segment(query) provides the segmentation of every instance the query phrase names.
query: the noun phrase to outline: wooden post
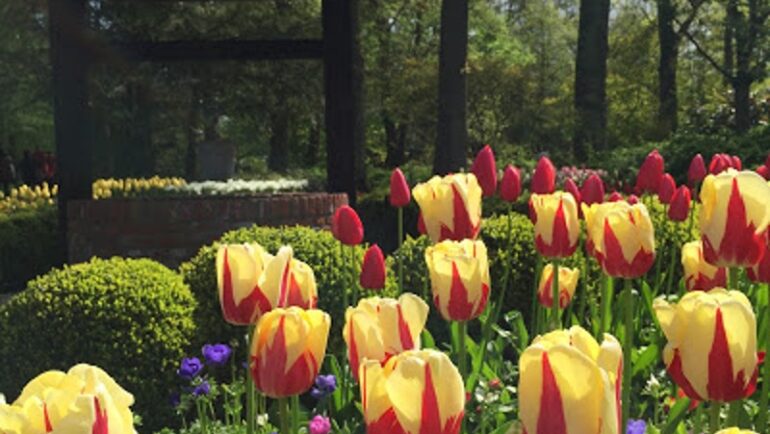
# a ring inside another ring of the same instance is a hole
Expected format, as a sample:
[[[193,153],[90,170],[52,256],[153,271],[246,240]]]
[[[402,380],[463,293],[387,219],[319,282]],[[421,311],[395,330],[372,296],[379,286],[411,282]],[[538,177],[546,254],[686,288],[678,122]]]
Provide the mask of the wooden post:
[[[466,70],[468,35],[468,0],[442,0],[441,12],[440,44],[439,63],[438,127],[436,147],[434,157],[434,172],[442,175],[452,172],[456,172],[465,167],[466,163],[467,132],[466,117]]]
[[[356,199],[356,154],[361,149],[358,142],[363,139],[362,129],[363,125],[360,101],[356,94],[360,89],[360,75],[354,71],[355,36],[357,21],[352,4],[354,0],[323,0],[322,14],[324,49],[325,117],[327,149],[327,187],[330,192],[344,192],[348,194],[349,202],[354,206]]]
[[[55,139],[57,162],[59,225],[65,260],[67,249],[67,204],[72,199],[90,199],[92,192],[92,158],[90,138],[90,123],[88,113],[87,75],[90,61],[85,42],[86,16],[86,0],[49,0],[50,44],[50,56],[52,67]]]

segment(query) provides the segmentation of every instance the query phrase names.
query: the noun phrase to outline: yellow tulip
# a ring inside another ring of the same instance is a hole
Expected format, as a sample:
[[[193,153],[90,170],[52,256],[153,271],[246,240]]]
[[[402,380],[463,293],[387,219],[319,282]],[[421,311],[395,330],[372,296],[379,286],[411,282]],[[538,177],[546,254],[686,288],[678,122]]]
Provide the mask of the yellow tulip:
[[[25,418],[18,407],[16,407],[0,402],[0,433],[5,434],[22,434],[22,429],[27,423]]]
[[[60,371],[47,371],[29,382],[13,405],[23,418],[25,427],[20,431],[26,434],[53,433],[57,434],[86,433],[134,434],[133,417],[130,408],[134,401],[132,395],[120,387],[106,372],[95,366],[80,364],[71,368],[66,374]]]
[[[559,330],[537,337],[522,354],[519,361],[519,413],[526,433],[535,434],[616,434],[621,433],[620,404],[623,358],[621,346],[613,336],[606,334],[601,345],[584,329],[575,326],[567,330]]]
[[[748,430],[743,430],[739,428],[735,427],[730,427],[732,428],[727,428],[719,431],[715,434],[759,434],[754,431]]]
[[[653,306],[660,325],[668,341],[663,354],[663,359],[672,378],[688,397],[699,400],[734,401],[750,396],[756,388],[758,359],[756,338],[756,319],[749,301],[745,295],[738,291],[728,291],[722,288],[714,288],[708,292],[700,291],[689,292],[674,306],[662,299],[656,299]]]
[[[360,366],[360,386],[365,423],[369,434],[385,434],[389,433],[412,434],[459,434],[464,413],[465,395],[463,380],[456,368],[445,353],[433,350],[413,350],[402,353],[391,358],[383,365],[379,361],[368,360]]]
[[[313,384],[325,356],[327,341],[331,320],[328,314],[319,310],[306,310],[296,307],[275,309],[264,315],[257,324],[252,341],[250,352],[250,370],[257,389],[272,398],[281,398],[300,394],[308,390]]]
[[[613,277],[634,278],[644,275],[653,264],[655,257],[655,231],[646,207],[640,203],[631,205],[623,201],[589,205],[584,204],[583,209],[588,235],[587,249],[598,261],[605,273]]]
[[[358,376],[358,368],[365,359],[376,360],[383,362],[390,357],[408,350],[420,349],[420,336],[425,326],[429,310],[428,305],[418,296],[408,293],[404,293],[398,299],[373,297],[360,300],[356,307],[349,307],[346,312],[346,323],[342,334],[348,348],[349,363],[354,374]]]
[[[573,195],[567,192],[558,191],[550,194],[532,194],[529,202],[530,216],[534,224],[535,232],[535,246],[540,254],[549,258],[562,258],[571,256],[576,251],[580,230],[580,225],[578,217],[578,205]]]
[[[750,267],[760,261],[765,245],[765,240],[762,234],[770,224],[770,186],[760,175],[752,171],[739,172],[730,169],[717,175],[710,175],[705,178],[700,194],[702,204],[699,217],[705,258],[708,262],[717,266],[732,267]]]
[[[580,270],[576,268],[559,267],[559,304],[562,309],[566,307],[573,298],[580,275]],[[549,263],[543,268],[538,288],[538,299],[541,304],[549,308],[552,307],[553,293],[553,265]]]
[[[459,242],[447,240],[426,248],[425,258],[430,275],[431,285],[434,303],[446,320],[465,321],[478,317],[484,309],[488,300],[490,288],[490,277],[486,246],[479,240],[464,240]]]
[[[480,227],[482,190],[474,174],[455,174],[442,177],[435,176],[427,182],[419,184],[413,188],[412,194],[420,209],[420,217],[430,239],[435,243],[448,239],[454,240],[473,239],[477,237]]]
[[[682,263],[684,270],[685,285],[688,291],[699,290],[709,290],[715,287],[724,287],[726,284],[726,269],[722,267],[717,267],[706,262],[703,253],[702,241],[693,241],[682,245]]]

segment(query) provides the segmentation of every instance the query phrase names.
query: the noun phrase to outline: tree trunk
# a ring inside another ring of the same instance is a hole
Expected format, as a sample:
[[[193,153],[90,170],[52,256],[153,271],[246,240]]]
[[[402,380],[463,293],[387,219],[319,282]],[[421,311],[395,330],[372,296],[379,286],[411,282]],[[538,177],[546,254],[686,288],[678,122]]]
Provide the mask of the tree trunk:
[[[386,138],[386,166],[393,168],[403,165],[405,161],[405,144],[407,128],[405,124],[396,124],[390,117],[386,116],[383,118],[383,122]]]
[[[739,16],[740,11],[734,10],[728,10],[728,15],[732,15],[733,32],[735,43],[735,73],[732,82],[734,97],[735,123],[736,130],[740,132],[745,132],[751,127],[750,106],[750,88],[753,81],[751,66],[752,48],[755,42],[750,26],[751,26],[750,18],[754,11],[750,10],[748,13],[749,17]],[[735,0],[731,0],[729,7],[736,7]],[[754,3],[749,2],[750,6]]]
[[[659,139],[664,139],[668,137],[676,130],[678,122],[677,77],[678,47],[679,39],[673,27],[676,11],[671,0],[657,0],[658,16],[658,27],[660,54],[658,69],[659,79],[659,92],[658,125],[657,131]]]
[[[750,92],[752,81],[749,74],[745,73],[738,68],[737,76],[733,81],[735,120],[735,126],[737,131],[744,132],[750,129],[752,123],[750,109],[751,105]]]
[[[576,66],[575,91],[575,106],[577,114],[573,153],[581,161],[587,160],[593,150],[602,150],[606,148],[607,102],[606,104],[606,84],[608,45],[608,24],[610,5],[610,0],[580,0],[578,47]]]
[[[438,128],[433,171],[438,174],[456,172],[465,167],[467,139],[466,112],[466,69],[468,34],[468,0],[442,0],[441,18],[439,64]]]
[[[364,116],[365,110],[364,64],[361,48],[360,17],[360,0],[350,0],[351,14],[354,23],[353,28],[352,42],[353,68],[352,72],[353,76],[353,97],[358,108],[355,116],[349,121],[357,123],[354,129],[354,140],[356,148],[355,162],[356,168],[356,187],[361,190],[368,191],[367,175],[366,170],[366,149],[367,145],[365,137],[365,120]]]
[[[731,76],[734,74],[734,42],[735,26],[737,23],[737,4],[736,0],[728,0],[726,10],[724,29],[723,52],[723,66],[725,71]],[[724,83],[728,85],[732,85],[730,77],[724,77]]]
[[[277,111],[271,115],[271,126],[270,149],[268,159],[268,168],[273,171],[280,173],[286,173],[289,165],[289,116],[285,109],[277,108]]]

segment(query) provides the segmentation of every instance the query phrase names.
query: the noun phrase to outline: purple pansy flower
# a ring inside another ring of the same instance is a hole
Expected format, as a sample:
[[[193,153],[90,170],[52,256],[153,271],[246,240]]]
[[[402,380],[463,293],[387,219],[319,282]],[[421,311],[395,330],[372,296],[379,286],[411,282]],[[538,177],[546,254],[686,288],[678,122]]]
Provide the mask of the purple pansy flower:
[[[646,430],[646,422],[643,420],[629,420],[627,427],[626,434],[644,434]]]
[[[207,364],[213,366],[221,366],[227,363],[232,352],[231,348],[227,344],[207,344],[203,346],[202,353]]]
[[[329,375],[319,375],[316,377],[315,384],[310,393],[312,397],[316,399],[320,399],[325,397],[331,394],[335,391],[337,386],[336,381],[336,377],[331,374]]]
[[[189,358],[183,358],[179,368],[176,373],[182,378],[189,381],[197,377],[203,368],[201,361],[196,357]]]

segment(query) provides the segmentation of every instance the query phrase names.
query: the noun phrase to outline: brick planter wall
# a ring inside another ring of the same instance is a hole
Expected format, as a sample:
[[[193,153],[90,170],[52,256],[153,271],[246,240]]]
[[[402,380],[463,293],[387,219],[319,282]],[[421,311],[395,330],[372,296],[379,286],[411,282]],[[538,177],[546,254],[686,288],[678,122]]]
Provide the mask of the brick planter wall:
[[[347,203],[347,196],[343,194],[315,193],[288,193],[271,195],[244,197],[160,198],[118,199],[70,202],[68,208],[69,230],[68,236],[69,258],[70,263],[82,262],[94,256],[103,257],[119,256],[153,258],[171,267],[175,267],[196,254],[199,248],[214,241],[227,231],[256,224],[269,226],[292,225],[304,225],[321,228],[329,228],[334,209]]]

